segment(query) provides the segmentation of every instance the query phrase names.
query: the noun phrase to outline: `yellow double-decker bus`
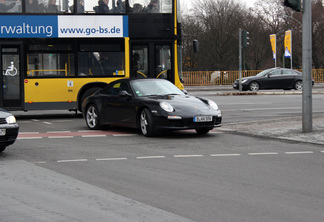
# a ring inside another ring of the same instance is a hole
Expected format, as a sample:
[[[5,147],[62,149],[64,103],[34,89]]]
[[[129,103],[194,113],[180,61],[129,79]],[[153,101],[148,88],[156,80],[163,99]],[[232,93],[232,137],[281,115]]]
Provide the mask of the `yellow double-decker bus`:
[[[2,72],[0,76],[0,106],[8,110],[36,110],[57,109],[80,110],[80,105],[84,98],[114,80],[121,78],[166,78],[180,88],[184,88],[181,82],[181,27],[179,19],[179,0],[109,0],[38,0],[22,0],[18,2],[11,2],[7,0],[5,7],[0,7],[0,65]]]

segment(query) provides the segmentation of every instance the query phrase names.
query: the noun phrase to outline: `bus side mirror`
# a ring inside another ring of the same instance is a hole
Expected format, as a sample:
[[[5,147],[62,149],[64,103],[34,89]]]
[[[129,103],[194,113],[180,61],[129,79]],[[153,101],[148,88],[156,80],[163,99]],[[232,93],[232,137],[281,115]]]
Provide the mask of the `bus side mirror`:
[[[199,51],[199,47],[198,40],[193,40],[193,47],[194,53],[200,52]]]

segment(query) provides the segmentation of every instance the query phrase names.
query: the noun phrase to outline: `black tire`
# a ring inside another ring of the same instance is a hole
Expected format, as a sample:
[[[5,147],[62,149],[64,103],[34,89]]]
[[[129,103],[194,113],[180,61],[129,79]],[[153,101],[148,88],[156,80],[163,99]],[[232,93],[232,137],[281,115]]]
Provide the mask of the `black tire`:
[[[197,134],[202,135],[206,134],[212,129],[195,129],[197,133]]]
[[[295,90],[302,90],[302,81],[299,80],[295,82],[294,87]]]
[[[4,151],[6,148],[6,146],[0,146],[0,153]]]
[[[260,87],[259,83],[254,81],[250,83],[249,86],[250,91],[258,91]]]
[[[86,111],[85,115],[84,115],[87,126],[91,129],[96,130],[101,128],[100,118],[99,117],[99,113],[97,107],[93,104],[91,104],[86,108],[85,113]]]
[[[149,109],[145,108],[142,110],[141,111],[139,117],[139,124],[141,132],[144,136],[149,137],[154,136],[155,132],[154,133],[153,122],[153,118],[151,113]]]

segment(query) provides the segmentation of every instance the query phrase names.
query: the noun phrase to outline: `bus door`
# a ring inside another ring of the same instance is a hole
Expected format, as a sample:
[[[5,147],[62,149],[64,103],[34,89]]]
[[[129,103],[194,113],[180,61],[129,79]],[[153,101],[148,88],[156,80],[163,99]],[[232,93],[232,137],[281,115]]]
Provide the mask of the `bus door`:
[[[162,78],[170,80],[171,82],[175,82],[172,73],[173,73],[172,56],[172,43],[155,42],[151,42],[147,44],[141,44],[133,43],[131,46],[131,77],[138,78]]]
[[[15,44],[1,43],[0,41],[0,57],[1,61],[0,65],[2,72],[0,76],[0,107],[10,110],[14,110],[18,108],[22,108],[22,85],[21,64],[22,58],[21,60],[22,44]]]

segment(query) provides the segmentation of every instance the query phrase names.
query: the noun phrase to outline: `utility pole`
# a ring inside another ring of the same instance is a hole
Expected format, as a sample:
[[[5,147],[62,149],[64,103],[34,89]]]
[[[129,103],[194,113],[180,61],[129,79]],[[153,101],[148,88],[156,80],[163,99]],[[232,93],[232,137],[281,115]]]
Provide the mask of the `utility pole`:
[[[242,31],[240,27],[239,29],[239,90],[241,93],[242,89]]]
[[[302,62],[303,78],[302,83],[303,81],[302,94],[302,115],[303,119],[302,124],[302,132],[307,133],[312,132],[312,92],[312,76],[311,78],[312,70],[312,22],[311,24],[312,1],[308,0],[303,1],[302,36]]]

